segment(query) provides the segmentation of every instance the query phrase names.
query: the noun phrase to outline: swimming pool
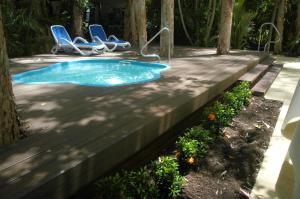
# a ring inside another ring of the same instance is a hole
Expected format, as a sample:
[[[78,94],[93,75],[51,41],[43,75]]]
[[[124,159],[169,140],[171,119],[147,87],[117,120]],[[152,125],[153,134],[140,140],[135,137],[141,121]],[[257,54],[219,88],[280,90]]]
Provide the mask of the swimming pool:
[[[57,63],[41,68],[20,73],[12,76],[15,83],[32,84],[63,84],[68,83],[89,86],[97,86],[101,87],[118,86],[143,83],[156,80],[160,78],[160,72],[169,68],[169,66],[164,64],[143,62],[127,60],[99,59],[93,59],[89,60],[85,60]]]

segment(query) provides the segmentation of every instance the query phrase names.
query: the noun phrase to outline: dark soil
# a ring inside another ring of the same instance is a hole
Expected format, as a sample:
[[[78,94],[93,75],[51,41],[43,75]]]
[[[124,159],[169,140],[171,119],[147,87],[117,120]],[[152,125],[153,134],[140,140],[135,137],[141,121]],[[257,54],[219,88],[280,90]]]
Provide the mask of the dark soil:
[[[261,97],[253,97],[250,104],[235,117],[229,126],[222,130],[222,133],[211,147],[198,172],[190,172],[186,177],[187,183],[180,198],[190,198],[213,199],[221,198],[228,199],[242,199],[246,198],[247,193],[250,193],[255,181],[261,163],[263,159],[264,152],[267,148],[279,114],[282,103],[278,101],[271,100],[267,100]]]

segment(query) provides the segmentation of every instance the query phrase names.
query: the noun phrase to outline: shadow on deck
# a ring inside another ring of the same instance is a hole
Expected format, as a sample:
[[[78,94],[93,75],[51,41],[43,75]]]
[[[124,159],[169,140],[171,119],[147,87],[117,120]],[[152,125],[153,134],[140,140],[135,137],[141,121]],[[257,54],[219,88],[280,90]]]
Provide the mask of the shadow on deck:
[[[180,47],[176,51],[176,56],[171,62],[171,69],[163,72],[160,80],[143,84],[128,86],[104,88],[73,85],[28,85],[14,84],[14,91],[20,115],[22,119],[30,124],[30,136],[9,147],[0,149],[0,198],[56,198],[66,197],[78,190],[136,153],[177,123],[198,109],[234,83],[238,78],[264,58],[266,54],[259,54],[255,52],[235,51],[230,55],[220,56],[215,55],[215,49],[201,49]],[[29,58],[11,59],[13,73],[43,66],[53,62],[81,59],[83,57],[61,55],[57,56],[49,55],[39,55]],[[135,53],[129,51],[113,54],[106,54],[105,57],[124,58],[133,58]]]

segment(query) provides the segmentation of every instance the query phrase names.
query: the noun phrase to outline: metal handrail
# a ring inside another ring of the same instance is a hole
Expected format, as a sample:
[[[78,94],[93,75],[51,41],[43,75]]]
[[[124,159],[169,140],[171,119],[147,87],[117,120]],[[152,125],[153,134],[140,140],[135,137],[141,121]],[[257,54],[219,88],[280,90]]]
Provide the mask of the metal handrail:
[[[140,51],[141,56],[146,57],[157,58],[159,61],[160,63],[161,59],[160,56],[156,54],[149,54],[147,55],[143,53],[144,49],[159,35],[164,31],[167,31],[168,33],[168,41],[169,39],[168,46],[168,62],[170,62],[170,50],[171,46],[170,39],[170,32],[169,28],[165,27],[163,28],[158,32],[144,45]]]
[[[263,24],[260,26],[259,33],[260,31],[259,37],[258,52],[260,51],[261,39],[262,30],[263,26],[268,25],[272,26],[274,28],[278,35],[279,36],[277,40],[275,41],[271,41],[271,40],[266,43],[264,47],[264,52],[266,52],[266,48],[268,44],[269,46],[271,43],[275,43],[273,44],[280,42],[281,38],[280,40],[280,35],[281,35],[279,31],[275,25],[272,23],[268,22]],[[272,37],[272,34],[270,34],[270,37]],[[269,49],[268,47],[268,51],[269,53]]]

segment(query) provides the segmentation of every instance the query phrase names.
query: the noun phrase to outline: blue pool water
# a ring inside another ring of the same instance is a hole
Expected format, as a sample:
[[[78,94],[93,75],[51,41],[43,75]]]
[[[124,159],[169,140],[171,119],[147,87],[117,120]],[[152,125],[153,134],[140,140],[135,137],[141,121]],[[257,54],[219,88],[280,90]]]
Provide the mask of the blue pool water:
[[[34,70],[32,70],[20,73],[13,76],[13,80],[17,83],[34,84],[56,84],[69,83],[90,86],[102,86],[104,87],[125,85],[141,83],[156,80],[160,78],[160,72],[167,69],[169,67],[163,64],[142,62],[125,60],[97,59],[92,60],[85,60],[69,62],[64,62],[50,65],[46,67]]]

